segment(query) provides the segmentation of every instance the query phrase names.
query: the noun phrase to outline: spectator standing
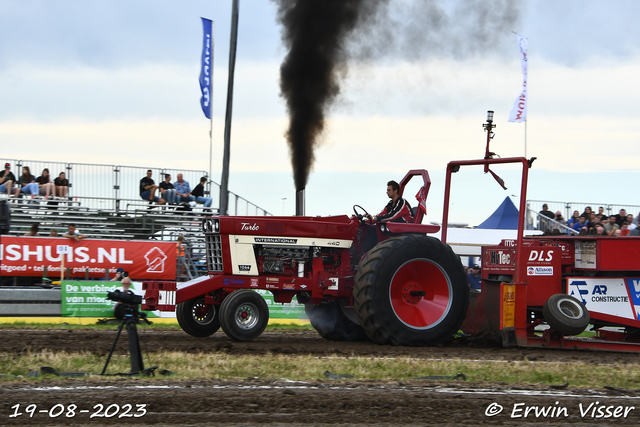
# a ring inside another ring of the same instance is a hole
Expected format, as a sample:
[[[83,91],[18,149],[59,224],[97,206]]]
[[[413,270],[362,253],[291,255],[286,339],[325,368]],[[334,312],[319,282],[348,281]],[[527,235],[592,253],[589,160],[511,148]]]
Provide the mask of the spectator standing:
[[[586,218],[589,219],[589,217],[592,211],[592,208],[589,206],[587,206],[582,214],[585,215]]]
[[[148,200],[151,205],[154,201],[159,205],[165,204],[165,200],[155,196],[155,194],[158,188],[153,179],[151,178],[152,174],[152,170],[148,170],[145,177],[140,180],[140,197],[144,200]]]
[[[179,280],[183,276],[185,269],[186,263],[185,252],[185,248],[183,244],[184,240],[184,236],[179,234],[177,241],[176,247],[177,265],[177,275]]]
[[[0,193],[5,193],[11,197],[13,187],[16,182],[16,178],[10,169],[10,163],[5,163],[4,169],[0,174]]]
[[[212,198],[204,197],[204,185],[206,184],[207,178],[202,176],[200,179],[200,183],[193,189],[192,194],[195,198],[197,203],[202,203],[205,208],[210,208],[212,204]]]
[[[554,218],[554,214],[549,209],[548,211],[548,206],[546,203],[542,205],[542,210],[539,212],[540,216],[539,221],[540,219],[539,229],[545,231],[551,229],[551,222],[548,220],[553,220]]]
[[[48,168],[44,168],[41,175],[36,180],[39,186],[39,194],[47,199],[54,193],[54,185],[51,181],[49,172]]]
[[[479,291],[481,290],[481,279],[480,275],[481,269],[479,265],[475,264],[472,268],[470,273],[467,275],[470,286],[470,288]]]
[[[611,236],[615,235],[616,231],[620,229],[615,220],[615,216],[612,216],[608,217],[608,222],[604,225],[604,229],[607,235]]]
[[[171,174],[165,174],[165,180],[159,184],[160,192],[162,197],[166,202],[168,204],[173,205],[177,204],[177,195],[173,185],[170,181],[171,181]]]
[[[177,177],[177,181],[173,184],[176,191],[178,198],[177,202],[179,203],[186,202],[195,201],[195,197],[191,193],[192,191],[190,187],[189,182],[183,179],[183,174],[178,172]]]
[[[122,267],[120,267],[116,269],[116,273],[113,279],[109,280],[112,281],[121,281],[126,277],[128,276],[125,271]]]
[[[66,199],[68,194],[68,190],[69,184],[68,179],[67,181],[65,172],[60,172],[59,176],[54,180],[55,196],[62,199]]]
[[[28,195],[34,195],[34,196],[39,194],[39,185],[35,181],[35,177],[31,174],[28,166],[23,166],[22,170],[22,174],[18,179],[18,186],[16,186],[14,195],[17,196],[21,193],[24,193]]]
[[[628,228],[631,232],[631,230],[635,230],[637,228],[637,224],[634,222],[634,218],[632,214],[628,214],[627,217],[626,221],[628,222]]]
[[[598,214],[597,212],[596,216],[600,221],[604,223],[606,221],[607,217],[604,213],[604,207],[600,206],[598,209]]]

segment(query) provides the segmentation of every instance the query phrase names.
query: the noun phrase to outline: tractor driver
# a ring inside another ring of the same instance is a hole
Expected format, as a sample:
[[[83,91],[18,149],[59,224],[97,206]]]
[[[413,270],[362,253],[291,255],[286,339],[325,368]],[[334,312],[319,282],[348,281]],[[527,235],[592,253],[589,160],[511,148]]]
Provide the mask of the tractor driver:
[[[371,221],[384,222],[392,222],[413,223],[413,218],[411,212],[411,208],[407,201],[404,198],[400,197],[400,187],[398,183],[392,180],[387,183],[387,195],[391,200],[386,206],[381,213],[375,216],[368,216]]]

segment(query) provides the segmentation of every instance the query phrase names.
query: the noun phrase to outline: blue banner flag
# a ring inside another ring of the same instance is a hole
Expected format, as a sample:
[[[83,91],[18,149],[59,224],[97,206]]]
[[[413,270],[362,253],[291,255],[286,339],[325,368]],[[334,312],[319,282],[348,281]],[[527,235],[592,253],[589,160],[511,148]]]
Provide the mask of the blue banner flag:
[[[208,119],[211,119],[212,87],[212,50],[213,46],[212,21],[201,17],[203,25],[203,45],[202,52],[201,71],[199,80],[202,96],[200,101],[203,112]]]

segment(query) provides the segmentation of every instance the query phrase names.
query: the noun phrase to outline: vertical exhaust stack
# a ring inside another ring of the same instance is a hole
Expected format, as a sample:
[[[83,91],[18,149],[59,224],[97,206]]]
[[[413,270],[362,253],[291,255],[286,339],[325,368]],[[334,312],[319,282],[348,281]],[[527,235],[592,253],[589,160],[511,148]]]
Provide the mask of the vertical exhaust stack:
[[[296,191],[296,211],[295,215],[298,216],[305,216],[305,189],[301,189]]]

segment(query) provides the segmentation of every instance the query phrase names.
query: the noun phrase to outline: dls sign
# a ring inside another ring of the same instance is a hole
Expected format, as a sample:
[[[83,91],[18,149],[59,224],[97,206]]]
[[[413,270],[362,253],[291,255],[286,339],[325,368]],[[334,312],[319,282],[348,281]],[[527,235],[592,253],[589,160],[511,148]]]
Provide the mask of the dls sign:
[[[69,268],[72,276],[84,277],[87,271],[90,277],[105,278],[106,268],[113,272],[120,266],[133,278],[141,280],[160,279],[176,279],[176,258],[175,243],[167,242],[100,240],[87,239],[76,241],[66,239],[2,236],[0,242],[0,275],[5,276],[42,276],[45,266],[49,275],[59,275],[63,259],[65,269]]]

